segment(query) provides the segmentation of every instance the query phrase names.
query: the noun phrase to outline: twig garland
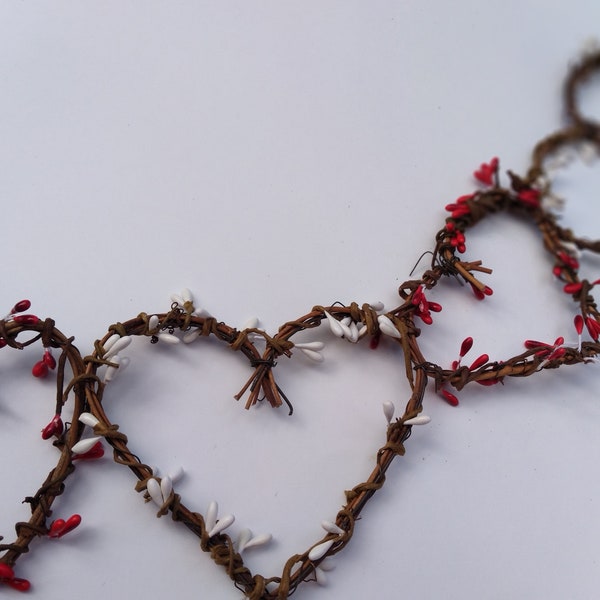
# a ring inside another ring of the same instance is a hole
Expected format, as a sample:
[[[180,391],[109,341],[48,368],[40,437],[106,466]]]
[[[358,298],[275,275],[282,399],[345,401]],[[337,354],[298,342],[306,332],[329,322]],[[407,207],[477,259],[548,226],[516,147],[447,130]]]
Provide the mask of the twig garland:
[[[72,472],[74,460],[101,456],[103,438],[113,449],[113,460],[130,468],[138,479],[136,490],[158,507],[157,517],[169,514],[200,538],[200,547],[224,568],[236,586],[250,599],[286,599],[305,581],[324,583],[331,558],[343,549],[353,536],[355,524],[367,502],[384,484],[387,469],[395,457],[402,454],[413,427],[430,422],[423,412],[423,396],[430,378],[440,396],[452,406],[460,403],[450,388],[461,390],[471,381],[486,386],[502,383],[506,377],[526,377],[546,369],[595,361],[600,353],[600,313],[592,293],[600,278],[591,282],[579,277],[579,252],[600,253],[600,243],[575,236],[571,230],[560,227],[552,210],[558,202],[552,192],[549,164],[566,149],[583,145],[600,153],[600,125],[580,114],[576,100],[579,87],[600,67],[600,53],[588,54],[570,72],[565,85],[565,105],[570,124],[536,144],[532,164],[524,178],[509,171],[507,184],[502,184],[497,157],[480,165],[474,174],[480,188],[447,204],[445,224],[436,234],[430,267],[417,279],[406,280],[398,289],[401,303],[391,311],[378,304],[316,305],[307,314],[283,324],[274,335],[269,335],[254,322],[238,330],[195,308],[189,289],[173,297],[169,311],[157,314],[142,313],[130,320],[110,326],[105,336],[95,342],[93,353],[83,359],[71,342],[54,327],[54,321],[19,314],[29,308],[28,302],[19,303],[0,323],[0,345],[21,348],[41,340],[44,353],[32,369],[36,377],[57,369],[57,397],[55,415],[42,432],[44,438],[55,438],[53,444],[60,452],[59,462],[37,493],[26,501],[32,505],[31,521],[17,524],[17,541],[0,545],[0,582],[25,591],[30,583],[15,577],[12,566],[36,536],[60,537],[80,524],[79,514],[47,524],[53,500],[63,492],[65,478]],[[382,406],[387,423],[386,435],[369,478],[345,492],[346,502],[337,512],[334,521],[322,521],[325,534],[310,547],[288,558],[280,575],[268,577],[250,572],[241,556],[246,549],[269,543],[272,534],[253,535],[243,528],[235,541],[227,532],[236,520],[231,513],[218,518],[218,504],[211,501],[204,516],[187,508],[174,488],[180,473],[161,476],[129,449],[127,436],[108,417],[102,402],[108,385],[130,360],[122,354],[134,337],[146,337],[150,343],[177,345],[212,336],[246,357],[253,372],[235,396],[249,409],[262,399],[293,412],[292,403],[277,383],[273,372],[279,358],[290,358],[296,351],[317,362],[322,362],[324,345],[318,341],[294,341],[297,334],[325,325],[334,337],[356,345],[366,338],[374,349],[383,337],[401,347],[411,393],[401,417],[394,419],[395,405],[388,401]],[[426,360],[417,344],[422,328],[431,326],[442,306],[426,297],[443,278],[458,278],[481,301],[494,294],[485,281],[493,271],[480,260],[466,260],[468,229],[491,214],[509,212],[535,224],[552,259],[552,272],[565,294],[570,295],[579,309],[572,323],[578,336],[577,344],[566,344],[562,336],[551,342],[525,340],[523,353],[501,361],[491,361],[487,353],[462,364],[473,345],[473,338],[465,338],[450,369]],[[61,414],[69,393],[75,398],[70,428],[64,426]],[[65,387],[65,368],[68,361],[73,374],[72,381]],[[27,330],[38,334],[23,343],[17,337]],[[51,349],[62,351],[56,363]],[[86,426],[94,435],[82,437]],[[590,339],[583,340],[585,330]]]

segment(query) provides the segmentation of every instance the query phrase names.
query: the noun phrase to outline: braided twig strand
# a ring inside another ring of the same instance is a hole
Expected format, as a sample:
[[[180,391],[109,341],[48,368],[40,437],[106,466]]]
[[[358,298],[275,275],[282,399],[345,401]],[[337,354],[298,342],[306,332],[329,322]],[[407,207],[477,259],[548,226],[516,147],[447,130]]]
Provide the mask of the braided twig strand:
[[[47,535],[49,531],[47,521],[52,513],[52,507],[56,498],[64,492],[66,479],[75,470],[71,449],[80,439],[83,429],[77,420],[83,409],[85,400],[81,378],[84,372],[84,363],[77,348],[73,344],[73,338],[69,338],[57,329],[52,319],[40,320],[29,314],[26,318],[19,322],[14,320],[0,320],[0,337],[7,346],[17,349],[21,349],[41,341],[44,348],[54,348],[60,351],[57,364],[55,415],[60,416],[70,395],[73,399],[73,411],[69,418],[72,423],[70,427],[56,435],[53,445],[59,452],[57,464],[49,473],[42,485],[32,496],[25,498],[31,509],[31,516],[28,522],[20,522],[15,525],[17,537],[12,543],[0,543],[0,563],[12,567],[21,555],[27,553],[34,538]],[[73,375],[73,383],[65,387],[65,375],[67,363]],[[34,336],[23,342],[18,337],[27,332],[35,332]],[[26,580],[16,580],[22,582]]]

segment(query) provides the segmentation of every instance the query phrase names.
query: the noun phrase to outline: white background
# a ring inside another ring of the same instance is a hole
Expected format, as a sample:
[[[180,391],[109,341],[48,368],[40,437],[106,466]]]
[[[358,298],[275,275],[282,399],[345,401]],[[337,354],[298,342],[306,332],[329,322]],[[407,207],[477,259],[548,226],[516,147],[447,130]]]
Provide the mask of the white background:
[[[85,354],[113,322],[168,309],[170,294],[189,286],[202,307],[237,327],[256,314],[269,332],[320,303],[382,300],[390,308],[399,303],[396,290],[444,222],[444,205],[475,188],[470,173],[482,162],[499,155],[502,167],[524,174],[533,143],[561,125],[561,84],[568,65],[600,24],[600,5],[594,1],[314,2],[3,2],[0,6],[0,198],[2,210],[0,307],[28,296],[39,317],[52,316]],[[338,558],[327,588],[304,583],[295,598],[530,599],[595,599],[599,585],[600,520],[598,366],[564,368],[492,388],[464,389],[459,408],[451,408],[429,390],[424,405],[433,423],[413,433],[404,458],[395,460],[384,489],[367,505],[350,546]],[[316,336],[328,342],[325,364],[313,366],[300,356],[280,360],[275,376],[296,407],[294,417],[264,405],[248,412],[232,398],[250,374],[242,358],[215,344],[199,343],[193,347],[131,346],[131,366],[106,390],[106,410],[130,438],[130,449],[165,471],[182,464],[187,474],[177,487],[188,507],[202,513],[212,499],[237,517],[233,535],[242,527],[274,533],[272,547],[247,553],[249,567],[276,576],[288,555],[303,551],[321,537],[320,520],[333,518],[344,500],[343,491],[366,479],[386,430],[380,403],[393,399],[400,412],[409,395],[400,355],[389,343],[372,353],[365,344],[352,348],[321,330]],[[38,540],[16,566],[17,575],[32,580],[31,598],[53,600],[77,593],[91,600],[112,597],[240,598],[226,576],[199,548],[196,538],[166,517],[159,520],[134,490],[134,476],[107,457],[78,467],[54,509],[56,518],[82,513],[83,525],[59,541]],[[535,229],[499,216],[470,232],[466,257],[493,267],[494,296],[478,304],[469,291],[448,280],[431,295],[445,307],[421,338],[427,358],[449,366],[466,334],[477,340],[471,358],[485,351],[498,360],[520,353],[524,339],[572,338],[575,309],[554,279]],[[2,468],[0,532],[10,542],[14,522],[28,518],[21,499],[36,490],[57,457],[38,432],[53,416],[53,380],[36,381],[28,373],[42,349],[18,353],[6,348],[0,354],[0,401]],[[568,198],[563,223],[592,238],[600,233],[599,177],[593,168],[572,167],[556,186]],[[598,278],[598,260],[584,262],[590,278]]]

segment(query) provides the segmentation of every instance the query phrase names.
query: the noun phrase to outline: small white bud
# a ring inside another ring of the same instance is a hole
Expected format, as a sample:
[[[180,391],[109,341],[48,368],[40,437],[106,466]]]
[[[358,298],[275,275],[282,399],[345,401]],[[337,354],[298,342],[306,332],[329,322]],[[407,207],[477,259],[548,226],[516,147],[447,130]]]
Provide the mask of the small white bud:
[[[245,545],[245,549],[248,549],[263,546],[269,543],[272,539],[272,535],[268,533],[263,533],[265,534],[260,534],[251,538]]]
[[[242,329],[243,330],[250,329],[254,329],[258,328],[259,324],[259,319],[256,317],[251,317],[243,324]]]
[[[205,526],[208,531],[211,531],[215,526],[217,520],[218,510],[218,505],[216,501],[212,501],[209,505],[207,510],[205,520]]]
[[[105,353],[119,340],[121,336],[117,334],[112,334],[106,341],[103,345],[103,346]]]
[[[419,415],[417,416],[412,418],[402,422],[404,423],[402,424],[409,425],[423,425],[427,424],[431,421],[431,417],[427,415]]]
[[[176,336],[172,334],[166,332],[162,332],[158,334],[158,336],[159,340],[169,344],[171,345],[175,345],[180,343],[180,339]]]
[[[336,319],[328,312],[324,310],[324,313],[328,321],[329,326],[332,332],[335,336],[340,338],[344,336],[345,331],[340,322]]]
[[[300,351],[307,357],[312,360],[316,362],[323,362],[324,358],[324,357],[320,352],[306,348],[300,348]]]
[[[349,326],[349,333],[346,337],[349,342],[353,343],[357,343],[359,339],[359,330],[357,325],[355,322],[351,322]]]
[[[88,438],[81,440],[76,444],[71,449],[74,454],[83,454],[87,452],[93,448],[97,442],[102,439],[99,435],[94,437]]]
[[[393,417],[395,410],[395,406],[392,402],[388,401],[384,401],[386,402],[383,402],[383,411],[385,416],[388,423],[390,423]]]
[[[321,586],[326,586],[328,583],[328,576],[326,572],[322,569],[320,567],[316,567],[315,569],[316,583]]]
[[[323,342],[319,341],[314,341],[312,342],[304,342],[296,343],[295,342],[294,347],[301,349],[320,350],[324,349],[325,345]]]
[[[177,482],[182,478],[184,474],[184,469],[180,466],[175,469],[169,472],[168,475],[173,484]]]
[[[156,505],[161,506],[163,505],[164,501],[159,482],[155,478],[150,478],[146,484],[146,488],[149,495]]]
[[[247,544],[252,538],[252,533],[250,529],[245,528],[240,531],[238,535],[236,543],[237,547],[237,551],[241,554],[244,550]]]
[[[341,535],[345,533],[343,529],[333,522],[325,520],[321,522],[321,524],[322,528],[326,531],[334,534]]]
[[[93,428],[93,427],[99,423],[99,421],[93,414],[88,412],[85,412],[80,414],[79,419],[80,422]]]
[[[381,332],[389,336],[397,339],[401,339],[401,334],[395,326],[390,318],[385,315],[378,315],[378,322]]]
[[[201,329],[197,328],[192,328],[191,330],[185,333],[182,339],[185,344],[189,344],[193,342],[199,338],[201,334]]]
[[[163,498],[163,502],[167,500],[171,493],[173,488],[172,481],[168,475],[163,477],[160,484],[160,487]]]
[[[130,336],[123,336],[113,343],[110,347],[108,351],[106,351],[103,357],[105,359],[109,359],[125,348],[131,343],[132,339]]]
[[[332,539],[321,543],[313,547],[310,551],[308,555],[309,560],[316,561],[322,558],[328,551],[332,546],[335,540]]]
[[[212,537],[223,531],[231,525],[235,520],[235,516],[230,514],[231,515],[226,515],[220,519],[218,521],[210,531],[209,529],[208,536]]]

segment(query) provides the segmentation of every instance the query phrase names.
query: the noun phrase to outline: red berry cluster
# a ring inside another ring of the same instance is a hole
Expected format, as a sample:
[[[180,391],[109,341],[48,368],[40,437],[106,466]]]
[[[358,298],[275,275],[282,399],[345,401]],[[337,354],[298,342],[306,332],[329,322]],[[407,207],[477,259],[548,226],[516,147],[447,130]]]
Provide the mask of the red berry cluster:
[[[50,348],[45,348],[44,353],[41,360],[35,363],[32,369],[33,376],[40,378],[45,378],[48,374],[49,370],[54,370],[56,367],[56,361],[52,355]]]
[[[4,563],[0,563],[0,582],[9,586],[19,591],[28,591],[30,588],[30,583],[28,580],[15,577],[13,569],[8,565]]]
[[[415,315],[421,318],[422,321],[427,324],[431,324],[433,320],[431,316],[431,312],[439,312],[442,310],[442,306],[436,302],[428,302],[423,291],[423,286],[419,285],[413,294],[412,299],[412,303],[415,308]]]

